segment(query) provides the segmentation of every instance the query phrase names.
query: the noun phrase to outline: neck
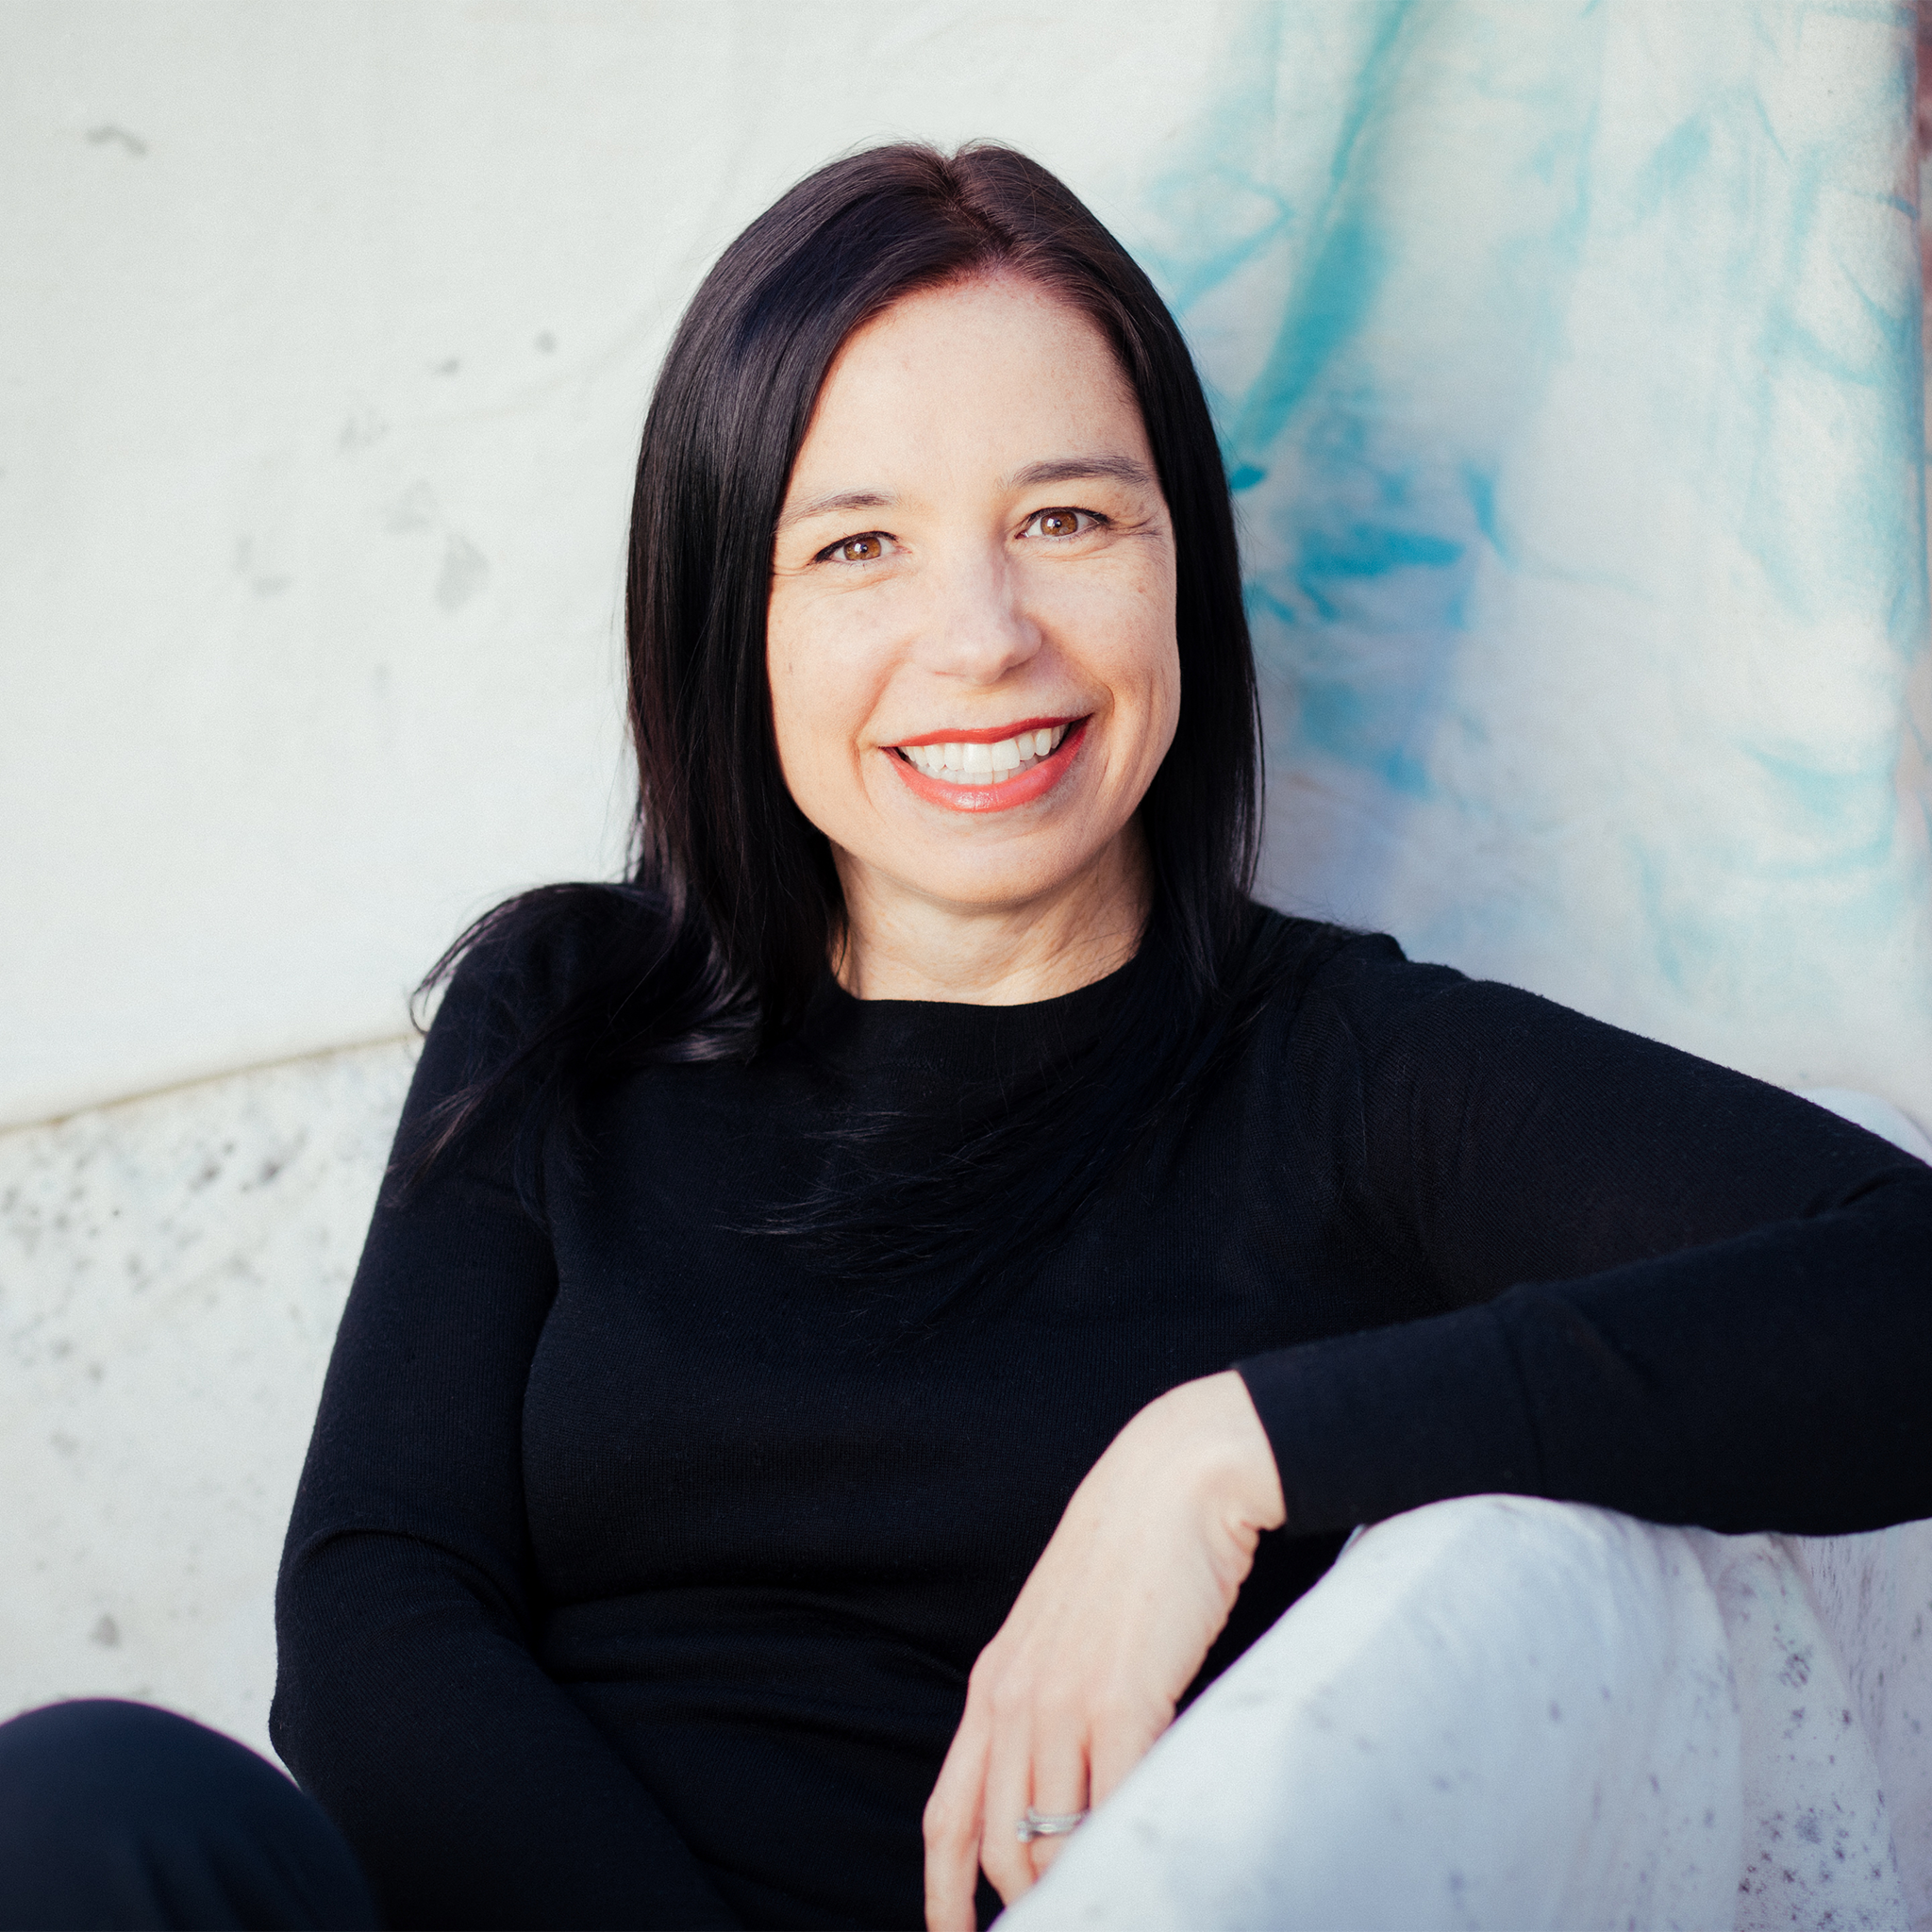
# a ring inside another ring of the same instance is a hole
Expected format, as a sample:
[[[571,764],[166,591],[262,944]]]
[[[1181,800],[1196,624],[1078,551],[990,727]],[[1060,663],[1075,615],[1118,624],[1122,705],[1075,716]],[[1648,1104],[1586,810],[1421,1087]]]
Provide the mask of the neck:
[[[981,907],[934,900],[878,874],[834,848],[848,913],[844,941],[833,962],[844,991],[860,999],[933,1001],[994,1006],[1019,1005],[1058,997],[1104,977],[1126,963],[1138,950],[1151,898],[1148,859],[1138,818],[1080,875],[1027,901]]]

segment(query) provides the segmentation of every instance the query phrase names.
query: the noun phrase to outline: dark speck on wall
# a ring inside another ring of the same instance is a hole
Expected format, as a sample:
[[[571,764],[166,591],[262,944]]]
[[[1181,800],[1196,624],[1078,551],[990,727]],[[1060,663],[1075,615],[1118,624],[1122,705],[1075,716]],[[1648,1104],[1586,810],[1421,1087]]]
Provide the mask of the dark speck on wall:
[[[90,143],[98,146],[114,145],[134,158],[144,158],[149,152],[148,143],[142,138],[125,129],[111,124],[104,124],[88,130],[86,138]]]

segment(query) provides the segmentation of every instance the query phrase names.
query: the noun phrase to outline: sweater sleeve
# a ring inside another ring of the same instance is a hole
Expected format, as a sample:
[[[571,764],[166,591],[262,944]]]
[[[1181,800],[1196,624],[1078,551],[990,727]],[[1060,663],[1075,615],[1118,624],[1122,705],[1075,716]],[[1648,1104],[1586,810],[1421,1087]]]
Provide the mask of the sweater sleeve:
[[[389,1923],[400,1926],[721,1926],[736,1923],[652,1797],[531,1655],[540,1604],[524,1507],[520,1442],[524,1386],[556,1285],[549,1240],[517,1205],[505,1149],[466,1141],[412,1191],[386,1181],[340,1329],[285,1548],[276,1603],[279,1666],[270,1730],[278,1752],[355,1845]],[[413,1148],[426,1114],[469,1077],[482,1035],[502,1018],[486,972],[466,963],[431,1028],[405,1110],[397,1148]]]
[[[1292,1108],[1307,1158],[1338,1162],[1335,1211],[1353,1219],[1359,1250],[1435,1290],[1444,1313],[1262,1356],[1240,1364],[1281,1468],[1291,1526],[1327,1531],[1457,1495],[1504,1491],[1601,1505],[1652,1520],[1725,1530],[1842,1534],[1932,1515],[1932,1168],[1798,1097],[1518,991],[1406,962],[1387,941],[1356,945],[1333,961],[1303,1002],[1291,1033]]]

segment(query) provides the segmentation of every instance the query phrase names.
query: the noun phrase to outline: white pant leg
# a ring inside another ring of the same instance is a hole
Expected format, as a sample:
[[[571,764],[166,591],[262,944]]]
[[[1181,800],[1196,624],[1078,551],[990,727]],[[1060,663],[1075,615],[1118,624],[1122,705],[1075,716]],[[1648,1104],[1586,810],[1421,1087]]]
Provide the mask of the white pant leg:
[[[1737,1905],[1741,1837],[1740,1727],[1724,1620],[1696,1547],[1699,1533],[1657,1528],[1607,1512],[1508,1496],[1441,1503],[1376,1526],[1176,1724],[1116,1795],[1071,1842],[1048,1878],[1001,1921],[1023,1932],[1057,1927],[1298,1928],[1730,1925]]]
[[[1932,1794],[1932,1524],[1846,1539],[1725,1538],[1529,1498],[1482,1497],[1438,1505],[1377,1525],[1182,1719],[1063,1854],[1048,1879],[1002,1921],[1026,1932],[1057,1927],[1333,1928],[1675,1926],[1918,1928],[1926,1925]],[[1883,1785],[1899,1794],[1903,1884]]]

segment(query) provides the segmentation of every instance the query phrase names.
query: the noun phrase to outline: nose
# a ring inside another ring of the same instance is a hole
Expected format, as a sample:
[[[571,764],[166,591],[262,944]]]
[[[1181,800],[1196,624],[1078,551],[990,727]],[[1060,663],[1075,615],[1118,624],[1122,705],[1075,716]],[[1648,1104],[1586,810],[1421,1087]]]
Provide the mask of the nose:
[[[1000,547],[937,559],[924,575],[925,596],[912,656],[926,671],[974,686],[993,686],[1041,649],[1042,632],[1022,607],[1013,571]]]

